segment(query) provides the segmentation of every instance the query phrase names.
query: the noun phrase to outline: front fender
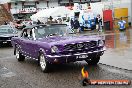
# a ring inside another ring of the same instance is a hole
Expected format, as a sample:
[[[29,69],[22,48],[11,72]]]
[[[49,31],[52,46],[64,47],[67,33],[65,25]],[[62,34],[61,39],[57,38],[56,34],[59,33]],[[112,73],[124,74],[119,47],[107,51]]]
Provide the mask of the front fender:
[[[37,58],[40,53],[41,52],[42,52],[46,55],[51,53],[51,49],[50,51],[51,47],[48,43],[37,43],[36,51],[37,55]]]

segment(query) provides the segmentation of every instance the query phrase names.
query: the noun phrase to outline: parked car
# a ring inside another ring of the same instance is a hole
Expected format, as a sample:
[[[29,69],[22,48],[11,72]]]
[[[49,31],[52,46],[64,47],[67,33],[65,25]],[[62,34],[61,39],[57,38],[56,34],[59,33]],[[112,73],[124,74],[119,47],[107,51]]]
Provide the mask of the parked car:
[[[22,24],[27,26],[28,25],[33,25],[37,24],[37,22],[31,21],[23,21]]]
[[[73,33],[71,29],[67,29],[67,26],[63,24],[53,24],[49,25],[41,25],[33,26],[32,28],[28,29],[26,29],[26,28],[22,30],[21,36],[20,38],[16,37],[12,38],[12,44],[14,48],[14,54],[15,54],[18,61],[24,61],[26,56],[37,60],[40,65],[42,71],[44,72],[48,72],[50,68],[50,65],[54,63],[67,63],[72,62],[85,60],[88,64],[90,64],[94,65],[98,63],[100,59],[100,56],[102,56],[105,50],[104,47],[104,42],[101,37],[93,36],[79,36]]]
[[[16,30],[9,25],[4,25],[0,26],[0,48],[1,46],[1,45],[6,44],[12,45],[11,44],[11,38],[14,37],[18,37],[17,32]]]

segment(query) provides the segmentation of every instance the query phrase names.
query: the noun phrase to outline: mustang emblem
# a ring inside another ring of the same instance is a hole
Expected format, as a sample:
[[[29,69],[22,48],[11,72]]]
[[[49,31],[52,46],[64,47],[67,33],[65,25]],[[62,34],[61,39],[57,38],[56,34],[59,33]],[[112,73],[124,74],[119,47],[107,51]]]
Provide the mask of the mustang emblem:
[[[77,43],[77,48],[79,49],[83,48],[84,44],[79,43],[78,45]]]

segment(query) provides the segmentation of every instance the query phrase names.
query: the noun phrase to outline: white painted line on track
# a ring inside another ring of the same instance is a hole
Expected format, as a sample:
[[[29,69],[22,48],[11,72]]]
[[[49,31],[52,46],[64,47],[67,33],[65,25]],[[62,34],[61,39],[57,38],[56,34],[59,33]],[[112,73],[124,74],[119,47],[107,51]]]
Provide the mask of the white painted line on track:
[[[0,61],[2,59],[6,59],[15,58],[15,56],[11,56],[7,57],[4,57],[0,58]]]
[[[12,77],[16,75],[16,74],[12,72],[7,72],[9,73],[2,74],[1,77]]]

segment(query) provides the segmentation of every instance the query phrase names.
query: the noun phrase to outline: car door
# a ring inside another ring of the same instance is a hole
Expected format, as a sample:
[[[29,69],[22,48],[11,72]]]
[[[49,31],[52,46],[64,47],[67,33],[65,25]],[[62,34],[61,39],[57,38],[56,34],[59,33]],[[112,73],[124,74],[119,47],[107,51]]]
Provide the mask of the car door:
[[[26,41],[28,37],[27,30],[28,29],[24,29],[21,34],[21,36],[19,42],[19,47],[20,47],[23,54],[26,55],[27,55],[26,50]]]
[[[34,58],[35,56],[35,51],[36,43],[35,38],[34,40],[32,33],[33,35],[33,29],[29,29],[27,32],[28,34],[28,38],[26,38],[25,43],[25,50],[28,56]]]

